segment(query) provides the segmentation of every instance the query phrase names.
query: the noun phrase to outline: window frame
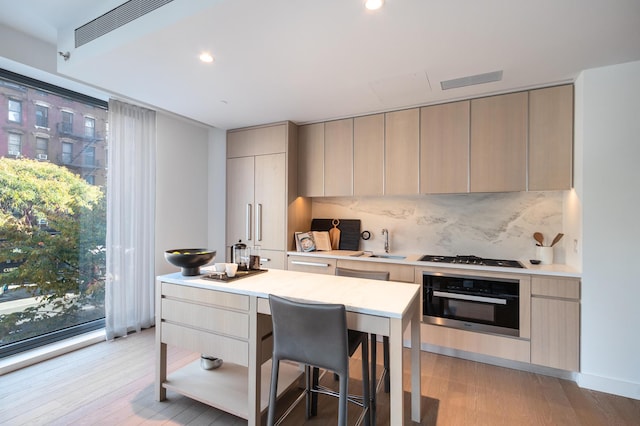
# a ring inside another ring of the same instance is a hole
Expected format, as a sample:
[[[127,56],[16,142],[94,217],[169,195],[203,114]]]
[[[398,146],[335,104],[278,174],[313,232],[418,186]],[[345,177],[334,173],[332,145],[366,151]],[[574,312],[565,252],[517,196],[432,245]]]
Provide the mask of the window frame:
[[[22,100],[20,100],[12,98],[8,98],[7,107],[8,111],[8,115],[7,118],[8,122],[14,123],[21,124],[23,120],[22,119],[23,114],[22,113],[22,107],[23,103]],[[19,110],[17,111],[11,108],[12,103],[14,103],[18,105]],[[12,113],[17,115],[17,119],[12,119]]]

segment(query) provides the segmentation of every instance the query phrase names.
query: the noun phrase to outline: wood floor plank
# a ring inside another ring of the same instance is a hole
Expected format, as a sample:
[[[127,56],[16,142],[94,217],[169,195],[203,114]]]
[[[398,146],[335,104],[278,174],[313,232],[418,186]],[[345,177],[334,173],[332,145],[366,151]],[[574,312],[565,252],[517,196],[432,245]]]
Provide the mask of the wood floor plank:
[[[115,341],[101,343],[16,371],[0,376],[0,424],[13,426],[28,425],[192,425],[246,425],[246,421],[178,394],[168,391],[168,401],[156,402],[154,396],[154,330],[150,329]],[[533,425],[640,425],[640,401],[578,388],[575,382],[424,352],[422,356],[422,395],[423,425]],[[337,400],[321,396],[318,417],[305,421],[303,403],[296,407],[284,424],[295,426],[303,425],[322,426],[335,424],[337,417]],[[200,355],[178,348],[168,347],[168,370],[173,371],[197,359]],[[378,395],[378,425],[389,425],[389,397],[383,392]],[[351,362],[350,390],[356,394],[362,385],[358,355]],[[281,399],[283,407],[296,396],[295,389]],[[350,407],[350,425],[357,416],[357,408]],[[410,394],[406,391],[405,404],[409,416]],[[329,385],[334,384],[330,374],[322,379]],[[411,355],[406,350],[403,355],[408,363]]]

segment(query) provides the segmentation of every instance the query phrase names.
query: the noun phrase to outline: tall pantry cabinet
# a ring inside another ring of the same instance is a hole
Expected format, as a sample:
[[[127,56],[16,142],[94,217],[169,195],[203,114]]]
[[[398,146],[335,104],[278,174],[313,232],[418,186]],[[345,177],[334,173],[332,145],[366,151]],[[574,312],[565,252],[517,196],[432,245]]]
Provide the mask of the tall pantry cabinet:
[[[297,127],[292,123],[287,122],[271,125],[232,130],[227,133],[227,194],[226,243],[228,247],[240,241],[250,247],[259,246],[261,251],[261,265],[267,268],[286,269],[286,251],[292,248],[294,231],[303,223],[309,221],[310,207],[305,200],[296,200],[297,190]]]

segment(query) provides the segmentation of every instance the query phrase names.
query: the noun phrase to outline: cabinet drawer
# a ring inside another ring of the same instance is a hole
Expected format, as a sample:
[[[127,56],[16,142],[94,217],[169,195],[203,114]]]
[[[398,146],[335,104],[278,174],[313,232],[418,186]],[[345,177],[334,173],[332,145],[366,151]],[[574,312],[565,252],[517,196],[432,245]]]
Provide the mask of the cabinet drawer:
[[[249,317],[247,313],[240,312],[209,306],[195,304],[179,300],[163,298],[162,301],[162,319],[166,321],[201,329],[212,332],[220,333],[245,339],[249,338]]]
[[[532,279],[532,285],[531,290],[532,296],[541,296],[562,298],[569,299],[580,299],[580,281],[577,279],[555,278],[546,277],[542,278],[533,276]]]
[[[196,302],[200,304],[204,304],[222,306],[229,308],[248,311],[249,307],[249,296],[235,294],[180,285],[167,283],[162,282],[162,295],[165,296]]]
[[[262,249],[260,254],[261,258],[261,268],[274,269],[285,269],[285,263],[286,265],[285,256],[285,252],[281,251],[273,250],[268,250]]]
[[[169,323],[162,323],[161,334],[162,343],[172,345],[211,356],[218,357],[230,362],[244,366],[248,366],[248,360],[249,346],[248,342],[187,327]]]
[[[336,259],[324,258],[317,258],[298,256],[290,256],[288,259],[288,269],[293,271],[306,272],[321,274],[335,275]]]
[[[401,265],[389,263],[375,262],[353,260],[342,260],[342,259],[337,262],[337,266],[340,267],[358,270],[377,271],[388,271],[390,274],[390,281],[397,281],[413,283],[414,281],[414,267],[409,265]]]

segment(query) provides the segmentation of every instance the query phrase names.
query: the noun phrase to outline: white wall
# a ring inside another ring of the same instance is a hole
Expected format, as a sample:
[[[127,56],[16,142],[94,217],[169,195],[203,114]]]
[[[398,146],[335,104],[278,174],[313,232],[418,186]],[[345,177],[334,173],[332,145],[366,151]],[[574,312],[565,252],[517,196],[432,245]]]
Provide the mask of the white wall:
[[[157,118],[156,221],[156,239],[155,243],[156,263],[156,274],[164,274],[180,270],[164,260],[164,251],[179,248],[208,248],[208,207],[209,179],[208,175],[209,141],[209,128],[165,113],[158,112]]]
[[[640,61],[613,66],[588,70],[582,73],[576,83],[576,121],[580,126],[576,131],[576,152],[582,156],[582,181],[576,187],[583,208],[583,251],[581,365],[580,386],[640,399],[640,332],[637,328],[640,312],[640,276],[638,272],[640,199],[638,187],[640,180]]]

